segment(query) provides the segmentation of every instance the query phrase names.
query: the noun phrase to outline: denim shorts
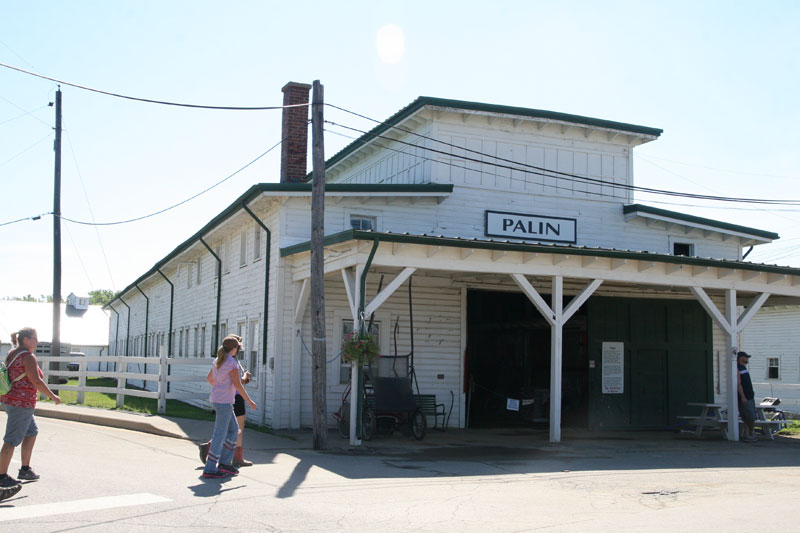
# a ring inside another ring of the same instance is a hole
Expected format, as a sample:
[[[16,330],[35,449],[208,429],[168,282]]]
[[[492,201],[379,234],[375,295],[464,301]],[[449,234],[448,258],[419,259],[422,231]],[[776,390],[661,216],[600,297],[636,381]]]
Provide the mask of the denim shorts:
[[[755,402],[753,398],[748,399],[746,403],[742,403],[740,398],[739,401],[739,407],[740,415],[743,420],[748,423],[753,423],[756,417],[755,408]]]
[[[4,442],[15,447],[20,445],[24,438],[36,436],[38,433],[38,428],[34,416],[34,408],[17,407],[4,404],[2,405],[7,415],[7,422]]]

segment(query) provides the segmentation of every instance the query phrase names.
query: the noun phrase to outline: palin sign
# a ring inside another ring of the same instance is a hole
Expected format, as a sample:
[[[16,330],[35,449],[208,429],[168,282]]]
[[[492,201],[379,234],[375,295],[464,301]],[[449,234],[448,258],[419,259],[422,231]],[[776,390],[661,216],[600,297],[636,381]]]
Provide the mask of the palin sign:
[[[539,215],[486,211],[486,236],[492,236],[541,241],[573,244],[577,243],[576,219],[539,216]]]

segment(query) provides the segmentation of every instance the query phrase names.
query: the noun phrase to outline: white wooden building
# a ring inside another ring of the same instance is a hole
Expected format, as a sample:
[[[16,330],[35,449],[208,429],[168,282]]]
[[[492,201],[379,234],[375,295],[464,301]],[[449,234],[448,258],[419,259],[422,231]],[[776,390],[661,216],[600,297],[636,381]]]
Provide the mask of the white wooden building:
[[[766,397],[777,397],[781,399],[780,409],[795,413],[800,413],[800,306],[774,306],[762,308],[754,317],[748,326],[742,333],[741,344],[742,348],[752,355],[749,365],[757,400]]]
[[[742,248],[772,242],[778,234],[633,203],[633,149],[660,136],[660,129],[540,110],[420,97],[326,162],[325,253],[328,412],[336,411],[350,371],[337,356],[343,333],[373,315],[384,355],[410,350],[408,280],[412,277],[415,365],[420,391],[453,408],[449,426],[509,424],[519,417],[548,422],[551,440],[560,441],[562,421],[593,428],[657,428],[670,426],[691,401],[730,401],[732,355],[744,325],[764,303],[800,303],[800,270],[743,262]],[[257,376],[248,387],[260,408],[249,419],[279,429],[311,425],[311,329],[308,299],[311,185],[306,181],[305,136],[293,146],[286,142],[280,183],[258,183],[129,286],[111,304],[110,340],[116,354],[156,356],[161,349],[176,357],[210,358],[224,333],[239,332],[245,340],[245,364]],[[507,413],[505,399],[535,398],[538,413]],[[291,83],[284,87],[285,104],[307,101],[309,85]],[[307,123],[307,108],[287,108],[283,126]],[[174,384],[204,394],[206,385]]]

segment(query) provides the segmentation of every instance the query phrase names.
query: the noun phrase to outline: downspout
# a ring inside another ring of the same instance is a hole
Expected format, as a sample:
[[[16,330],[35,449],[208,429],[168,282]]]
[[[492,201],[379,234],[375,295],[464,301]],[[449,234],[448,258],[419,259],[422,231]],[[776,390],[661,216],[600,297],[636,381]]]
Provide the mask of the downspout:
[[[742,259],[742,260],[746,259],[747,256],[753,251],[754,247],[755,246],[750,246],[747,252],[743,254]]]
[[[108,307],[114,312],[116,316],[116,326],[114,350],[114,356],[118,356],[118,350],[119,330],[118,332],[119,326],[119,313],[112,307],[109,301]],[[108,367],[106,364],[106,371],[108,371]]]
[[[166,277],[160,269],[156,269],[158,272],[170,286],[170,300],[169,321],[168,340],[167,357],[170,357],[171,353],[172,343],[173,317],[174,284]],[[171,369],[171,365],[167,365],[168,376],[170,375]],[[167,381],[167,393],[170,389],[170,383],[171,382]]]
[[[126,339],[125,356],[128,357],[129,355],[129,350],[130,328],[130,323],[131,313],[130,308],[120,295],[118,298],[128,309],[128,314],[126,335]],[[118,373],[120,371],[121,365],[117,365],[115,369]],[[127,388],[127,380],[124,378],[119,378],[124,380],[124,387]]]
[[[360,299],[358,311],[359,331],[362,334],[366,332],[363,315],[365,306],[365,296],[366,280],[367,274],[379,245],[379,237],[376,236],[370,253],[361,275],[360,282]],[[356,428],[356,435],[360,438],[362,437],[361,432],[363,407],[362,403],[363,397],[363,388],[362,371],[356,372],[357,378],[357,405]]]
[[[201,236],[199,240],[208,250],[215,259],[216,259],[218,267],[218,274],[217,298],[216,307],[216,322],[212,354],[215,353],[216,348],[219,344],[220,308],[222,277],[223,276],[221,259],[217,255]]]
[[[268,334],[268,313],[269,291],[270,271],[271,249],[271,232],[261,220],[247,207],[246,203],[242,203],[243,208],[256,222],[266,233],[265,281],[263,313],[262,355],[262,368],[264,369],[262,383],[262,396],[261,400],[262,410],[262,426],[266,426],[266,398],[267,394],[266,373],[268,357],[267,356]]]
[[[128,357],[129,355],[129,349],[130,327],[130,323],[131,313],[130,308],[127,303],[123,300],[121,296],[117,297],[123,305],[127,306],[128,312],[127,324],[126,337],[126,341],[125,356]]]
[[[134,283],[135,286],[146,300],[145,330],[144,337],[144,354],[146,358],[148,354],[148,345],[149,323],[149,299],[139,286],[138,283]],[[144,374],[147,374],[147,363],[144,363]],[[143,382],[143,388],[147,389],[145,381]]]

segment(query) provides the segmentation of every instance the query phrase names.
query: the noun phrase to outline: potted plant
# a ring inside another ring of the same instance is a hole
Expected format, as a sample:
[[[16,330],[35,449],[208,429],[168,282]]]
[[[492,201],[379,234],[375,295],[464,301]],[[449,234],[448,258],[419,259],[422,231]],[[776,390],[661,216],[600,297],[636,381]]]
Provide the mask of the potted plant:
[[[345,362],[362,366],[373,363],[380,356],[380,350],[374,335],[367,333],[360,333],[354,331],[347,335],[343,343],[342,350],[342,357]]]

